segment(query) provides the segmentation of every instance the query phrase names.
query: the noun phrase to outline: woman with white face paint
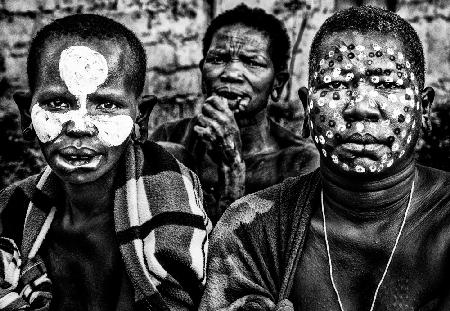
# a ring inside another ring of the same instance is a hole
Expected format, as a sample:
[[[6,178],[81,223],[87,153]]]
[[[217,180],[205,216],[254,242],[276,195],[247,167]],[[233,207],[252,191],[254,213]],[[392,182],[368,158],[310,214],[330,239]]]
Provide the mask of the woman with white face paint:
[[[155,143],[145,142],[149,114],[155,102],[155,97],[141,97],[145,72],[145,53],[138,39],[128,30],[114,21],[95,15],[77,15],[55,21],[40,31],[31,46],[28,67],[31,94],[16,95],[15,99],[22,113],[22,122],[26,136],[36,135],[48,165],[43,173],[29,178],[0,192],[0,209],[3,223],[0,240],[0,256],[5,267],[5,275],[0,280],[9,284],[8,289],[0,298],[0,307],[66,311],[97,310],[147,310],[149,306],[156,309],[195,309],[199,302],[204,282],[209,221],[203,210],[199,182],[196,176]]]

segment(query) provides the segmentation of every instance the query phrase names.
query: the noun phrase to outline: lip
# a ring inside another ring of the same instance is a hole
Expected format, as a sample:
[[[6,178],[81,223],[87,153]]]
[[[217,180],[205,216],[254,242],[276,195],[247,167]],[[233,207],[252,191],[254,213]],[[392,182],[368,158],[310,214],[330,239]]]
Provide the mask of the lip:
[[[92,148],[88,147],[81,147],[70,146],[60,149],[59,152],[60,154],[65,157],[93,157],[99,154],[99,152]]]
[[[343,143],[359,144],[363,145],[378,144],[385,144],[385,142],[381,141],[372,135],[368,133],[363,134],[363,135],[359,133],[354,133],[347,138],[343,140]]]
[[[236,99],[231,97],[250,97],[247,93],[234,87],[230,86],[220,86],[222,87],[215,88],[213,91],[213,93],[215,93],[220,96],[224,97],[228,99]],[[227,98],[230,97],[232,98]]]

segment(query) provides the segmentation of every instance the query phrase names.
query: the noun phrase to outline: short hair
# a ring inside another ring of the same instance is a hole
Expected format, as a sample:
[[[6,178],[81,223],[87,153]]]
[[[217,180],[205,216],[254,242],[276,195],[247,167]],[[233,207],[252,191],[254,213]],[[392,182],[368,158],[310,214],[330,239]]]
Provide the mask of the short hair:
[[[268,36],[270,40],[270,45],[269,49],[271,58],[276,72],[282,71],[287,69],[287,65],[290,55],[290,40],[285,27],[282,22],[273,15],[268,13],[264,10],[259,8],[250,8],[244,4],[240,4],[234,8],[223,12],[213,19],[207,29],[203,39],[203,57],[205,57],[210,46],[214,35],[218,30],[226,26],[241,24],[262,32]]]
[[[27,71],[29,87],[31,91],[35,90],[38,67],[38,63],[40,59],[40,55],[49,42],[65,37],[72,37],[84,39],[114,40],[128,45],[132,53],[126,57],[134,64],[127,68],[127,76],[137,97],[143,92],[145,80],[146,68],[146,54],[141,42],[134,33],[123,25],[109,18],[103,16],[92,14],[75,14],[58,19],[45,26],[36,34],[31,43],[27,60]]]
[[[309,78],[311,82],[316,65],[321,61],[317,52],[324,38],[334,33],[350,30],[354,30],[361,33],[378,32],[390,35],[399,39],[404,45],[406,55],[411,64],[412,69],[419,83],[420,90],[424,88],[424,82],[425,64],[422,44],[416,32],[410,24],[398,15],[385,9],[369,6],[363,6],[359,7],[352,7],[335,13],[324,22],[316,34],[313,40],[310,51],[309,60]]]

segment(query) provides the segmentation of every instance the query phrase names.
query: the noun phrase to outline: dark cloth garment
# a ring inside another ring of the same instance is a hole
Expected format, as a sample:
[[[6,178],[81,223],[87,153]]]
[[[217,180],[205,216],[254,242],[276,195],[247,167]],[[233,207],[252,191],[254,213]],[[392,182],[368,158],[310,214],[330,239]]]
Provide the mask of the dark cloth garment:
[[[242,198],[230,206],[214,229],[210,242],[210,255],[207,275],[208,281],[199,310],[237,310],[258,306],[257,310],[272,310],[288,300],[293,304],[284,310],[340,310],[330,281],[327,255],[323,235],[319,237],[311,229],[311,219],[314,213],[320,212],[321,174],[317,171],[310,174],[287,180],[281,184]],[[450,281],[448,277],[450,268],[450,174],[445,172],[417,165],[411,214],[409,215],[396,252],[378,297],[375,310],[440,310],[450,310]],[[337,277],[341,297],[350,289],[341,283],[346,279],[342,273]],[[375,286],[381,277],[384,264],[376,271]],[[345,262],[350,270],[354,263],[350,260]],[[371,303],[373,293],[365,299]],[[346,245],[346,249],[354,249],[358,247]],[[347,309],[354,309],[347,304]]]
[[[60,208],[64,208],[64,190],[58,177],[47,167],[43,173],[26,179],[5,189],[0,192],[1,237],[12,239],[20,250],[21,259],[25,264],[32,259],[41,259],[47,268],[49,277],[55,276],[54,283],[61,279],[65,271],[58,271],[58,268],[66,266],[70,269],[79,269],[80,278],[72,281],[83,281],[83,274],[87,275],[94,284],[81,293],[68,293],[73,297],[81,297],[86,300],[100,298],[101,289],[93,286],[113,282],[117,282],[116,295],[109,297],[112,310],[196,310],[205,284],[207,236],[212,227],[202,207],[202,191],[197,177],[162,148],[156,144],[149,142],[142,146],[129,144],[119,165],[115,183],[114,205],[111,213],[100,217],[98,227],[92,230],[111,230],[113,236],[108,244],[118,246],[114,249],[109,249],[108,245],[96,247],[100,254],[91,254],[89,248],[96,240],[88,236],[86,249],[73,250],[69,255],[68,250],[59,248],[58,239],[64,239],[57,223]],[[114,280],[102,280],[102,271],[93,271],[91,267],[82,267],[76,258],[91,256],[90,260],[101,260],[95,256],[109,256],[116,262],[110,263]],[[79,290],[76,284],[65,290],[56,283],[52,290],[55,302],[61,302],[61,291]],[[62,303],[66,310],[100,310],[75,303],[73,309]],[[13,301],[9,301],[7,293],[1,291],[0,303],[11,302],[8,306],[15,310]],[[50,310],[48,306],[38,309],[28,300],[29,310]],[[14,284],[10,284],[8,292],[17,293]],[[24,273],[17,264],[19,271],[10,269],[10,273]],[[13,266],[3,261],[3,265]]]
[[[319,156],[317,150],[312,142],[301,138],[269,119],[270,131],[280,147],[278,151],[269,153],[253,155],[243,158],[246,165],[245,194],[253,193],[279,183],[288,177],[292,177],[311,172],[319,166]],[[223,212],[219,205],[220,195],[220,189],[218,173],[218,167],[212,159],[217,158],[212,150],[207,150],[204,144],[193,129],[197,122],[195,117],[163,124],[154,131],[149,139],[160,142],[170,142],[175,144],[162,144],[184,164],[196,172],[200,179],[204,193],[204,207],[213,224],[217,222]],[[184,148],[174,145],[181,144]]]

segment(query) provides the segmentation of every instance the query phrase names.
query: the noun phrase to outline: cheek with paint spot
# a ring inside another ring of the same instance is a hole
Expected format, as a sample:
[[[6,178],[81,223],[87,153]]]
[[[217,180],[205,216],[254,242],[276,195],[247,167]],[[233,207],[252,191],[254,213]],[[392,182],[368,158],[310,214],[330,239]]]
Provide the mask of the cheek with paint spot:
[[[98,138],[108,146],[118,146],[124,142],[127,139],[131,132],[133,127],[133,121],[131,117],[127,115],[118,115],[114,116],[96,116],[92,117],[92,123],[97,127],[98,131]]]
[[[310,118],[309,124],[314,141],[323,156],[330,159],[332,163],[340,165],[344,170],[354,171],[358,173],[371,172],[379,172],[386,168],[390,167],[407,152],[411,149],[420,119],[418,93],[417,84],[409,62],[405,58],[402,52],[398,51],[395,46],[384,46],[375,42],[370,46],[365,46],[350,44],[332,48],[319,63],[313,76],[312,85],[309,92],[311,101],[308,107]],[[344,134],[348,135],[353,133],[368,134],[385,141],[391,150],[382,155],[379,160],[367,166],[341,162],[340,158],[333,152],[333,147],[337,145]],[[379,109],[382,116],[378,121],[360,121],[346,122],[343,116],[343,108],[361,104],[368,104],[370,108]],[[327,89],[340,84],[346,84],[346,91],[341,90],[324,90],[323,85],[327,85]],[[361,85],[367,86],[361,89]]]
[[[79,127],[74,130],[81,130],[90,128],[90,131],[96,134],[99,140],[109,147],[118,146],[124,142],[131,133],[133,125],[133,121],[131,117],[127,115],[116,115],[112,116],[106,115],[93,115],[95,116],[84,115],[80,116],[79,110],[73,110],[68,112],[62,113],[51,112],[41,108],[38,104],[33,106],[31,114],[33,125],[39,140],[44,143],[52,141],[60,135],[63,131],[64,127],[68,122],[72,122],[74,127]]]

